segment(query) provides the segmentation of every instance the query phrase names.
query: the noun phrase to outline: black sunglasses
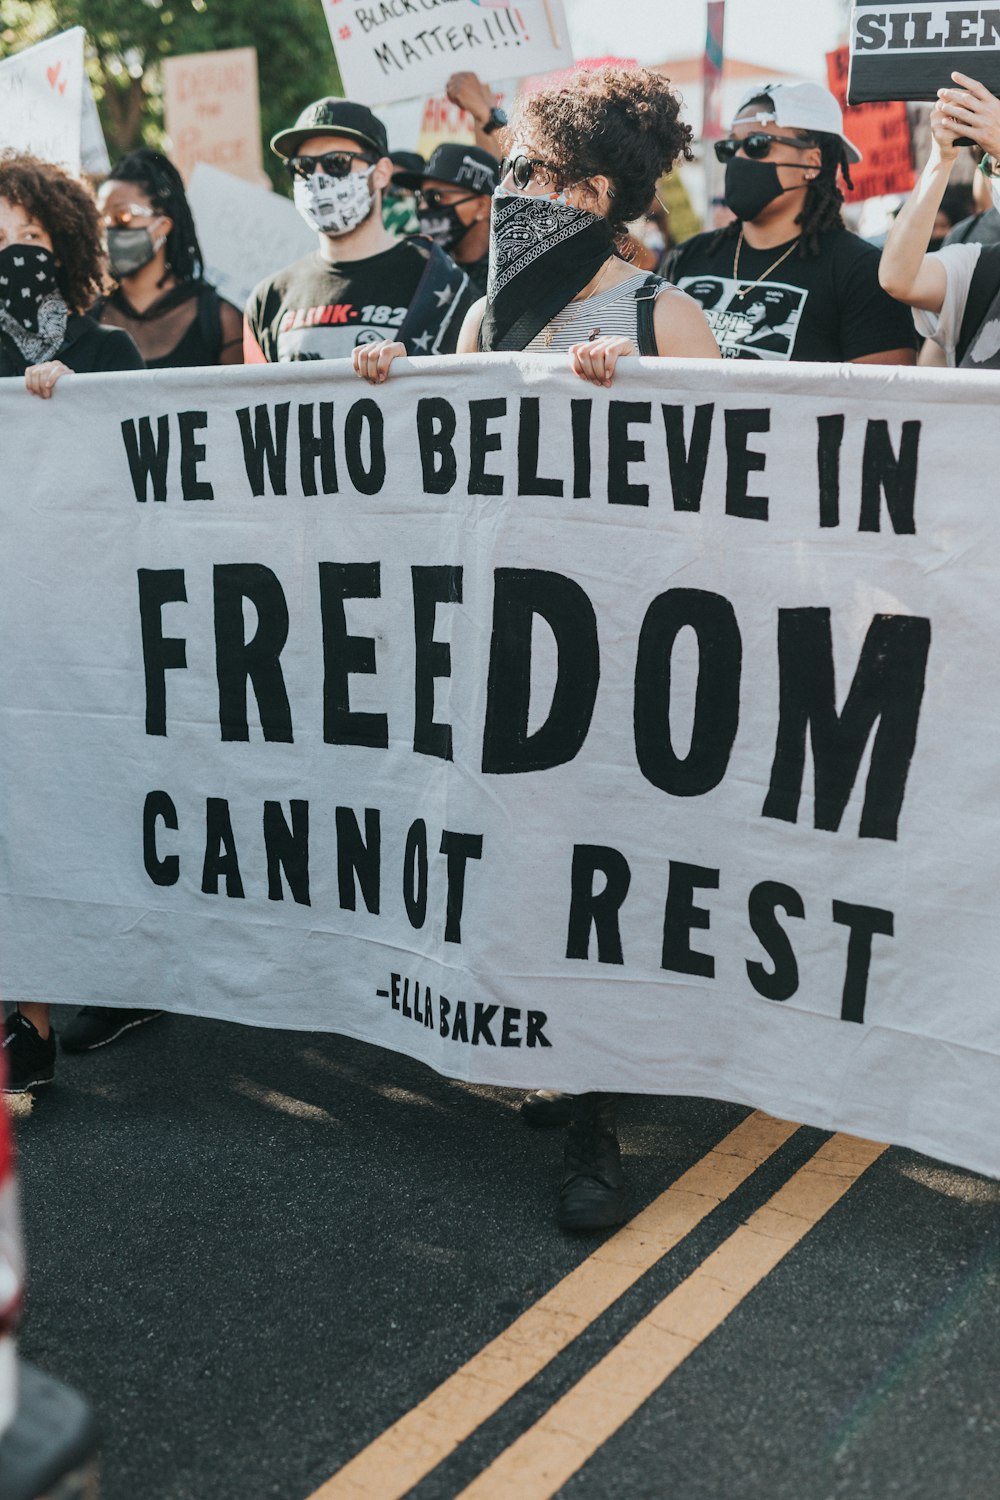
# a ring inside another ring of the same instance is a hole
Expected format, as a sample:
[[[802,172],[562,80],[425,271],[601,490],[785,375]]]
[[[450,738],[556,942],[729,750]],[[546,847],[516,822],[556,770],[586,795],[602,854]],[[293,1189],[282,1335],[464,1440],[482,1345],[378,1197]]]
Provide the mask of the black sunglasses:
[[[554,165],[543,160],[528,158],[525,154],[503,159],[499,165],[499,179],[502,184],[508,175],[512,176],[515,186],[522,190],[529,185],[536,169],[543,169],[554,179],[557,170]]]
[[[325,175],[335,178],[346,177],[351,171],[353,161],[360,160],[374,166],[374,158],[369,154],[346,151],[332,151],[318,156],[308,155],[296,155],[286,160],[285,165],[290,176],[309,179],[319,167]]]
[[[756,160],[763,160],[767,158],[773,145],[782,145],[798,149],[815,146],[816,142],[810,139],[793,139],[781,137],[764,132],[755,132],[743,138],[731,137],[714,142],[714,149],[717,160],[721,163],[728,163],[742,150],[749,159]]]
[[[418,192],[418,201],[421,206],[429,210],[438,210],[449,207],[458,206],[473,200],[477,196],[486,196],[482,195],[470,194],[456,199],[448,200],[444,199],[440,190],[434,189],[427,189]]]

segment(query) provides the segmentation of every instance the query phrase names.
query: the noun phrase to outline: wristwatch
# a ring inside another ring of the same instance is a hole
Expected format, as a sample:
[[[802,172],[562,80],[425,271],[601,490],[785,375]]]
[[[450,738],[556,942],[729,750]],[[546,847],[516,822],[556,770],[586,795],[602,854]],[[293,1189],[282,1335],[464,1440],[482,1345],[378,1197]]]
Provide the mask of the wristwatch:
[[[979,170],[988,178],[1000,178],[997,159],[987,153],[983,158],[979,165]]]
[[[491,110],[487,120],[481,127],[483,133],[489,135],[502,128],[506,127],[508,123],[508,117],[505,111],[495,105]]]

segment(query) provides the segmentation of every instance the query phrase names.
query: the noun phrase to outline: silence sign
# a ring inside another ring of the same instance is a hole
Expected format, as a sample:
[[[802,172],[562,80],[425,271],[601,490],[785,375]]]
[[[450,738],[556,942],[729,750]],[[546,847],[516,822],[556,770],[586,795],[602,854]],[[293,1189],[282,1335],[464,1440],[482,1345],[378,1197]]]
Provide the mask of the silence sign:
[[[1000,691],[995,648],[1000,511],[980,501],[993,485],[993,449],[979,440],[996,408],[990,377],[817,367],[795,371],[627,359],[610,391],[584,386],[556,359],[415,360],[374,393],[339,364],[68,378],[51,407],[4,382],[0,419],[20,432],[1,491],[0,682],[0,983],[5,999],[157,1006],[256,1024],[337,1031],[407,1053],[452,1076],[495,1084],[696,1094],[742,1101],[790,1119],[902,1143],[984,1172],[1000,1172],[1000,1042],[995,989],[1000,960]]]
[[[851,67],[848,99],[851,104],[885,100],[934,101],[939,88],[950,86],[952,71],[960,71],[983,82],[991,91],[1000,95],[1000,5],[971,5],[938,0],[922,5],[900,0],[876,5],[863,0],[853,6],[851,33]]]

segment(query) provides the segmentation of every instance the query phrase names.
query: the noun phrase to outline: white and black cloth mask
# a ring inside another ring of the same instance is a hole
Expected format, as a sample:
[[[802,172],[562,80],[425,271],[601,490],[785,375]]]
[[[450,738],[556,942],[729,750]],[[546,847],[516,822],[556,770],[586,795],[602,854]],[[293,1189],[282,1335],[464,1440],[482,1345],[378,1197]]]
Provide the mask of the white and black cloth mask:
[[[9,245],[0,252],[0,330],[11,339],[29,365],[49,360],[64,342],[68,319],[68,309],[58,289],[55,259],[50,251],[36,245]]]
[[[332,177],[318,171],[308,178],[297,178],[294,185],[294,203],[300,214],[310,227],[328,236],[339,237],[347,234],[358,228],[369,216],[374,206],[374,196],[369,182],[374,166],[366,172],[350,172],[343,177]]]

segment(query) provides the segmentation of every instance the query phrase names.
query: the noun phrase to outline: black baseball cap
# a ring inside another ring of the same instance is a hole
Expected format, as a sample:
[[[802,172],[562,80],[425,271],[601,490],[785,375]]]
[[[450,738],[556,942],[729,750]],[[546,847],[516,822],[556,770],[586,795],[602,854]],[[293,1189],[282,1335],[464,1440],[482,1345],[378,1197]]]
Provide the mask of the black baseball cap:
[[[326,97],[310,104],[301,112],[293,127],[277,133],[270,142],[272,152],[286,159],[295,155],[302,142],[311,136],[322,134],[338,135],[356,140],[380,157],[388,155],[387,133],[384,124],[365,105],[335,97]]]
[[[483,148],[455,143],[444,143],[435,149],[422,172],[396,172],[393,176],[394,185],[419,190],[427,180],[441,181],[457,187],[467,188],[472,194],[491,195],[499,181],[499,161]]]
[[[389,157],[396,169],[393,175],[393,181],[395,186],[397,177],[404,172],[413,175],[422,174],[426,165],[426,161],[423,155],[415,151],[403,150],[389,152]]]

